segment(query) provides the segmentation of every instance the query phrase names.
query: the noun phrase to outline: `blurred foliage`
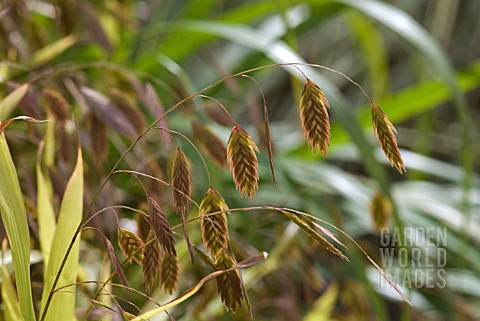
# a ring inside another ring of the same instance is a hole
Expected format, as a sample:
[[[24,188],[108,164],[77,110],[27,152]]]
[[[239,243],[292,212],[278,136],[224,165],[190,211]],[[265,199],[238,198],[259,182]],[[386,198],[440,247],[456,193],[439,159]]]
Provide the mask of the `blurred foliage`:
[[[446,249],[446,287],[408,286],[402,288],[413,306],[407,306],[391,288],[385,286],[378,271],[338,233],[334,234],[351,249],[343,251],[352,262],[339,260],[305,235],[295,224],[272,210],[234,211],[228,216],[231,247],[238,262],[265,250],[271,254],[263,264],[241,271],[254,320],[480,320],[480,195],[478,134],[480,114],[480,2],[464,0],[388,0],[233,1],[225,0],[132,0],[82,1],[2,0],[0,7],[0,120],[20,115],[50,120],[49,125],[13,122],[5,132],[14,159],[26,206],[32,249],[39,249],[42,242],[37,221],[37,186],[48,191],[56,214],[75,164],[77,137],[81,143],[84,159],[84,204],[89,204],[115,162],[143,129],[176,102],[231,74],[271,64],[306,62],[336,69],[358,82],[388,115],[398,130],[398,140],[408,173],[401,175],[389,166],[375,140],[370,121],[370,103],[358,88],[336,73],[308,66],[298,66],[323,89],[331,105],[332,137],[327,157],[312,154],[303,137],[298,110],[303,76],[292,66],[268,67],[248,74],[260,83],[268,109],[278,192],[274,187],[270,173],[264,122],[262,93],[255,82],[245,77],[233,77],[203,93],[219,101],[199,97],[185,103],[157,125],[182,133],[201,148],[210,173],[210,179],[196,150],[183,137],[161,130],[149,131],[120,164],[120,169],[134,170],[170,182],[172,158],[178,144],[191,162],[192,197],[198,204],[211,183],[220,192],[231,209],[249,206],[289,207],[311,214],[349,233],[377,263],[381,264],[380,238],[369,209],[376,194],[388,201],[391,230],[415,228],[417,240],[432,238],[432,246]],[[212,269],[203,263],[191,264],[168,186],[141,176],[142,185],[131,174],[115,173],[94,203],[92,213],[110,206],[122,205],[141,210],[147,206],[144,189],[160,203],[176,233],[180,270],[179,288],[171,297],[159,286],[150,295],[156,302],[165,303],[199,282]],[[255,200],[240,199],[228,169],[220,165],[193,131],[192,122],[201,122],[226,143],[232,124],[217,102],[221,103],[259,145],[260,181]],[[117,228],[138,229],[139,214],[118,208],[96,215],[88,224],[98,230],[88,229],[82,232],[78,281],[105,280],[110,273],[102,233],[115,243]],[[197,294],[167,312],[176,320],[250,320],[246,306],[233,313],[225,311],[213,282],[208,282]],[[143,296],[114,287],[116,302],[132,315],[157,307]],[[123,318],[111,300],[101,298],[102,306],[92,309],[87,320],[118,320]],[[77,314],[81,320],[97,290],[94,284],[81,284],[76,291]],[[34,302],[41,301],[44,264],[30,258]],[[131,287],[144,291],[141,268],[127,265],[125,271]],[[191,241],[202,248],[199,220],[188,222]],[[447,230],[447,242],[439,245],[428,229]],[[64,101],[48,102],[45,90],[59,93]],[[426,248],[421,246],[423,260],[435,262]],[[197,208],[192,205],[187,219],[197,217]],[[150,320],[169,320],[169,316],[161,313]],[[6,282],[6,292],[12,293],[12,285]]]

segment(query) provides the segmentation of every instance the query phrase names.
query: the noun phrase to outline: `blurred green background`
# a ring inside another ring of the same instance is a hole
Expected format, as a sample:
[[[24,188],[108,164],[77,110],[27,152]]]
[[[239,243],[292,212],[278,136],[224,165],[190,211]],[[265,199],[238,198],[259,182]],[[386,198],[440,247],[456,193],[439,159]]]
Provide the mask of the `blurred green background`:
[[[293,66],[273,66],[249,73],[261,86],[269,113],[278,189],[272,184],[265,142],[262,92],[254,81],[240,75],[205,92],[223,104],[237,122],[248,131],[260,147],[260,185],[255,201],[240,198],[227,168],[220,167],[206,154],[213,185],[224,197],[231,208],[266,205],[287,207],[307,212],[349,233],[380,266],[382,239],[370,210],[377,208],[377,221],[385,220],[391,234],[413,228],[415,238],[409,246],[420,249],[423,263],[385,266],[387,271],[413,275],[412,269],[443,269],[446,287],[428,286],[423,275],[417,287],[412,280],[395,279],[412,303],[410,308],[385,282],[364,255],[327,225],[350,249],[344,251],[352,262],[344,262],[328,253],[284,217],[270,211],[235,212],[229,218],[230,238],[238,260],[266,251],[271,255],[264,264],[242,271],[255,320],[480,320],[480,197],[478,132],[480,97],[480,0],[323,0],[301,1],[155,0],[55,1],[2,0],[0,7],[0,89],[3,97],[25,82],[31,86],[17,109],[0,111],[1,120],[20,114],[42,119],[49,118],[39,94],[43,88],[55,88],[69,101],[73,118],[56,122],[55,161],[48,166],[58,203],[75,161],[74,143],[79,135],[85,158],[85,199],[88,203],[111,167],[141,129],[176,102],[228,75],[265,65],[304,62],[322,65],[341,72],[356,81],[387,114],[398,130],[397,138],[408,173],[400,175],[387,162],[372,132],[368,98],[344,77],[324,69],[302,66],[298,67],[324,91],[331,105],[332,138],[327,157],[313,155],[303,138],[298,105],[304,78]],[[173,141],[183,148],[192,164],[193,199],[199,202],[209,184],[200,158],[185,140],[155,131],[148,134],[121,165],[169,181]],[[6,132],[27,204],[35,204],[35,165],[39,143],[47,126],[15,123]],[[226,142],[232,126],[213,100],[197,97],[169,115],[161,125],[183,133],[194,141],[191,124],[194,119],[210,126]],[[201,292],[169,312],[175,320],[250,320],[245,307],[233,314],[224,310],[212,281]],[[107,186],[94,206],[97,210],[117,203],[142,208],[146,195],[132,176],[117,174]],[[84,279],[97,279],[105,250],[94,232],[86,231],[82,243],[81,267]],[[192,267],[184,244],[178,236],[177,243],[181,266],[178,294],[195,284],[208,270],[203,266]],[[151,181],[141,179],[163,206],[172,224],[178,224],[168,188]],[[120,301],[124,309],[132,313],[155,307],[143,297],[118,290],[118,294],[135,305]],[[92,224],[114,240],[117,223],[113,215],[106,213],[96,217]],[[133,287],[143,290],[141,268],[127,267],[127,275]],[[41,263],[32,264],[34,295],[41,295]],[[192,242],[201,246],[199,223],[194,220],[189,226]],[[135,217],[129,212],[118,212],[123,226],[135,226]],[[160,288],[150,296],[162,304],[170,299]],[[119,99],[128,99],[138,108],[121,110]],[[446,249],[446,266],[438,266],[438,249]],[[30,229],[35,232],[35,207],[30,205]],[[77,302],[80,317],[87,304],[79,294]],[[378,207],[371,205],[375,193],[383,195]],[[446,243],[439,242],[436,232],[446,231]],[[79,288],[78,292],[87,297],[92,289]],[[169,320],[165,314],[151,320]],[[38,249],[34,232],[31,245]],[[197,216],[194,208],[189,217]]]

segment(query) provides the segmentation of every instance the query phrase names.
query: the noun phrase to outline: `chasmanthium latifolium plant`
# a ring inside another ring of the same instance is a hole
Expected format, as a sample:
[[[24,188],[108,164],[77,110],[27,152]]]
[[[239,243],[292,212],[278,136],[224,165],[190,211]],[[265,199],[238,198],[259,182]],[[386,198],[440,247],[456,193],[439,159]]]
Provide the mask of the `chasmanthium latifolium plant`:
[[[259,177],[259,168],[257,156],[259,149],[251,136],[238,123],[234,123],[226,148],[220,138],[205,124],[196,121],[192,122],[193,134],[201,148],[220,166],[229,165],[233,180],[241,197],[245,194],[249,199],[255,198]],[[198,214],[203,242],[206,250],[212,259],[216,270],[224,270],[235,266],[233,253],[229,245],[229,234],[227,216],[231,212],[222,195],[211,185],[200,202]],[[323,91],[311,80],[307,78],[301,95],[300,106],[300,116],[305,138],[315,154],[318,149],[325,157],[330,144],[330,123],[328,111],[330,105]],[[173,199],[177,212],[181,216],[185,239],[193,263],[193,252],[186,226],[191,190],[190,171],[186,156],[179,147],[174,157],[172,172],[172,183]],[[385,113],[372,100],[371,104],[372,124],[380,145],[391,164],[401,173],[406,170],[398,148],[395,136],[396,130]],[[240,307],[244,298],[240,274],[236,271],[230,271],[216,278],[218,289],[226,308],[233,311]],[[161,283],[167,291],[175,290],[178,277],[178,264],[175,260],[176,253],[172,251],[164,251],[161,269]],[[150,251],[159,247],[150,245],[144,253],[144,276],[146,289],[150,292],[154,283],[156,270],[152,268],[152,262],[157,262],[162,255]],[[339,250],[324,238],[312,232],[313,237],[334,254],[342,258],[346,258]],[[304,221],[291,213],[284,212],[290,219],[298,224],[309,233],[309,228]],[[149,198],[149,203],[155,204],[156,211],[151,209],[149,215],[158,212],[163,212],[153,199]],[[164,229],[171,229],[163,214]],[[379,227],[387,223],[376,220]],[[152,259],[145,257],[152,253]],[[379,212],[376,206],[374,212]]]
[[[124,170],[136,177],[153,178],[170,187],[175,210],[180,219],[187,248],[192,264],[196,257],[211,268],[216,278],[219,295],[226,308],[234,312],[249,300],[238,268],[250,265],[237,263],[230,241],[228,217],[232,212],[222,195],[211,183],[198,205],[198,214],[196,218],[188,218],[192,201],[192,174],[189,160],[181,148],[177,147],[173,155],[169,182],[138,172]],[[223,106],[219,106],[217,111],[207,111],[228,124],[233,125],[227,142],[223,141],[210,126],[196,120],[192,121],[193,142],[185,136],[164,127],[163,119],[166,113],[145,129],[145,120],[131,97],[118,89],[111,89],[105,98],[117,106],[119,112],[131,120],[132,130],[138,134],[134,142],[121,157],[108,176],[106,181],[114,174],[119,163],[141,138],[152,129],[158,129],[172,137],[177,134],[188,140],[202,159],[209,178],[208,169],[202,153],[211,158],[220,169],[228,165],[240,197],[246,195],[249,200],[255,198],[259,180],[259,166],[257,156],[260,150],[252,137],[241,125],[237,123]],[[180,275],[180,266],[175,243],[175,233],[161,204],[145,190],[147,210],[142,212],[140,221],[143,225],[144,235],[118,226],[118,245],[126,260],[121,263],[111,242],[106,238],[106,246],[118,279],[123,286],[128,287],[127,281],[122,265],[126,263],[142,265],[145,292],[150,295],[159,284],[167,293],[175,293]],[[311,80],[306,78],[299,104],[299,116],[305,139],[315,155],[318,150],[325,157],[330,144],[330,125],[329,110],[336,107],[330,105],[324,92]],[[379,143],[391,165],[401,173],[406,171],[395,137],[396,130],[382,109],[370,99],[372,124]],[[326,230],[298,211],[271,207],[264,207],[280,213],[296,224],[323,247],[339,257],[346,259],[345,255],[316,230]],[[69,119],[70,105],[60,92],[51,88],[43,88],[42,101],[56,120],[61,123]],[[381,193],[372,201],[371,210],[378,229],[386,225],[391,211],[389,200]],[[187,223],[199,221],[204,252],[196,240],[190,240]],[[272,174],[275,182],[267,108],[264,103],[265,133]],[[94,138],[91,147],[101,158],[106,157],[105,144],[96,143]],[[92,113],[93,124],[101,125],[102,137],[107,135],[106,127],[101,119],[102,115]],[[172,106],[168,113],[209,89],[212,85]],[[15,118],[35,122],[31,117],[16,117],[0,123],[0,134]],[[186,297],[199,290],[194,287],[179,297],[179,303]],[[227,77],[223,80],[244,75],[256,69]],[[135,318],[124,311],[124,316]],[[163,127],[155,127],[159,122]],[[219,118],[219,109],[223,115]]]

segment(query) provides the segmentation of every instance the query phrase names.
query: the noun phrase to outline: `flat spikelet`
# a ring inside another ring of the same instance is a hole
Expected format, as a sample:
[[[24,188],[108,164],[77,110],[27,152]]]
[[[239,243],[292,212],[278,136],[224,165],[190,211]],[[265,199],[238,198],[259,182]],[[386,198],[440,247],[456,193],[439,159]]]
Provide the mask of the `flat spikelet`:
[[[172,168],[172,177],[173,199],[177,214],[181,216],[187,214],[189,207],[189,199],[191,192],[191,186],[190,173],[188,161],[185,155],[179,147],[173,161]]]
[[[170,253],[166,252],[163,257],[161,265],[161,284],[163,288],[167,293],[171,294],[176,288],[178,282],[179,276],[179,262],[177,257],[169,254]]]
[[[259,152],[258,147],[248,133],[241,128],[238,124],[235,124],[232,130],[227,146],[227,158],[234,181],[241,197],[245,191],[245,193],[249,199],[255,198],[255,192],[258,187],[259,172],[258,161],[255,152]]]
[[[208,101],[204,103],[205,109],[206,112],[208,117],[220,125],[221,125],[225,127],[229,127],[230,126],[232,121],[228,114],[223,110],[219,108],[217,104],[212,101]]]
[[[144,258],[143,263],[143,275],[145,288],[147,293],[151,293],[152,290],[157,283],[159,277],[161,272],[161,263],[162,263],[160,242],[158,240],[153,230],[150,230],[145,248]]]
[[[129,120],[133,125],[139,134],[145,127],[146,125],[145,119],[142,113],[133,98],[124,92],[120,90],[112,87],[109,91],[108,95],[111,100],[115,105]]]
[[[381,147],[385,154],[391,165],[395,167],[398,171],[400,173],[406,172],[406,169],[398,147],[396,137],[395,138],[396,129],[390,121],[387,116],[384,112],[377,104],[372,101],[371,104],[371,112],[372,122],[373,128]]]
[[[95,156],[95,166],[100,167],[108,156],[109,146],[108,133],[107,129],[106,124],[97,117],[95,113],[91,113],[90,120],[89,135],[92,151]]]
[[[160,244],[164,250],[175,256],[176,256],[175,243],[172,230],[164,212],[162,209],[154,199],[148,196],[148,207],[150,223]]]
[[[128,259],[129,263],[132,263],[132,258],[139,264],[141,265],[144,258],[144,242],[134,233],[125,229],[119,228],[118,231],[118,243],[120,248],[122,252]]]
[[[233,270],[220,275],[217,278],[217,283],[218,291],[220,295],[221,299],[225,306],[227,310],[236,311],[237,307],[240,307],[243,296],[242,284],[240,274],[238,270]],[[225,248],[219,250],[217,258],[215,264],[217,270],[226,270],[234,266],[235,262]]]
[[[373,197],[370,203],[369,208],[376,230],[380,231],[383,228],[387,227],[391,217],[392,213],[392,205],[389,199],[383,193],[377,192]]]
[[[323,92],[315,83],[310,80],[307,80],[302,91],[300,105],[300,113],[304,135],[313,151],[316,155],[317,148],[325,157],[327,150],[327,146],[330,146],[330,127],[329,116],[327,110],[329,104]]]
[[[198,142],[200,146],[216,163],[222,167],[226,167],[227,163],[226,157],[227,153],[227,149],[224,143],[210,127],[202,124],[194,120],[192,123],[193,134],[195,138]]]
[[[70,109],[70,105],[60,93],[54,90],[49,88],[42,89],[42,96],[43,100],[47,107],[52,113],[56,120],[62,122],[66,121],[69,117]]]
[[[210,187],[204,196],[199,207],[199,211],[198,215],[201,220],[201,226],[202,238],[206,248],[214,258],[217,256],[217,252],[223,248],[227,248],[229,240],[227,218],[225,212],[229,213],[229,209],[223,198],[219,195],[213,187]],[[212,213],[217,213],[213,215],[208,215]]]
[[[193,252],[190,241],[186,224],[186,218],[189,208],[189,199],[191,192],[191,186],[190,173],[188,161],[185,155],[179,147],[173,161],[172,170],[172,187],[173,199],[177,214],[180,215],[182,223],[184,234],[191,261],[193,262]]]
[[[128,286],[128,282],[125,273],[116,253],[111,242],[107,239],[105,239],[107,246],[108,251],[114,268],[118,278],[121,284],[125,285],[123,286]]]

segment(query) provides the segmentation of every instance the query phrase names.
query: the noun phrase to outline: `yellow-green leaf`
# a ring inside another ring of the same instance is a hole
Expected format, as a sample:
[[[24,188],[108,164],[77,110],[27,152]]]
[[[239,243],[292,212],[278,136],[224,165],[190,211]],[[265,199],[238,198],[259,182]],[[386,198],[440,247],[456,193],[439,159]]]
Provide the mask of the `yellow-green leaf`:
[[[83,165],[81,149],[78,149],[77,163],[67,185],[62,202],[58,219],[57,226],[53,239],[46,271],[45,276],[41,310],[41,315],[43,315],[48,296],[71,241],[82,219],[83,199]],[[63,292],[54,292],[52,300],[45,315],[45,320],[54,321],[58,321],[73,320],[74,316],[75,300],[75,286],[67,286]],[[77,268],[79,256],[79,247],[80,235],[78,235],[71,250],[57,284],[56,289],[61,288],[75,283],[77,276]]]
[[[22,319],[20,307],[17,295],[14,286],[11,281],[10,276],[5,265],[2,263],[1,271],[2,279],[1,294],[4,307],[4,315],[5,321],[16,321]]]
[[[31,67],[36,67],[45,63],[53,59],[62,53],[73,45],[77,41],[77,37],[73,35],[69,35],[50,44],[35,52],[30,63]]]
[[[3,222],[11,248],[13,262],[15,270],[17,289],[19,299],[20,307],[24,320],[29,321],[35,320],[35,316],[33,306],[30,277],[30,239],[29,232],[22,194],[14,165],[4,134],[0,134],[0,171],[1,175],[0,184],[0,211]]]
[[[41,168],[40,161],[41,154],[36,166],[37,176],[37,212],[39,232],[39,237],[40,245],[45,264],[48,262],[50,250],[52,243],[55,230],[55,215],[49,192],[51,189],[49,180],[44,175]]]
[[[9,94],[1,101],[0,102],[0,121],[7,119],[13,110],[18,104],[27,92],[29,87],[29,84],[25,84],[21,86],[20,86],[13,91]]]
[[[305,317],[302,321],[327,321],[331,320],[331,315],[334,307],[337,300],[339,290],[338,285],[334,283],[327,290],[322,296],[318,298],[314,304],[313,308]]]

